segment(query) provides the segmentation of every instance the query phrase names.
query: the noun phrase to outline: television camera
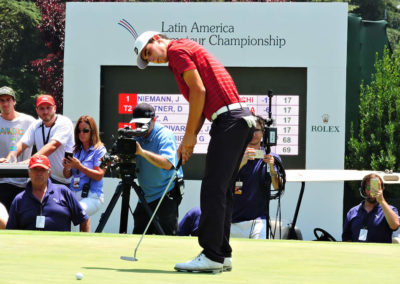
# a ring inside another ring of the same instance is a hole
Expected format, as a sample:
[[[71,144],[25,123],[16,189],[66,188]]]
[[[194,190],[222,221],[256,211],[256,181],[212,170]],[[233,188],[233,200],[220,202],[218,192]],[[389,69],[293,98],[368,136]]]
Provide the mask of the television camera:
[[[149,124],[144,124],[142,127],[134,129],[127,127],[118,129],[118,135],[117,139],[115,139],[110,151],[103,157],[102,162],[100,166],[101,168],[108,167],[112,176],[120,178],[127,174],[132,174],[130,175],[135,176],[136,154],[136,141],[135,137],[143,137],[148,133],[149,129]]]

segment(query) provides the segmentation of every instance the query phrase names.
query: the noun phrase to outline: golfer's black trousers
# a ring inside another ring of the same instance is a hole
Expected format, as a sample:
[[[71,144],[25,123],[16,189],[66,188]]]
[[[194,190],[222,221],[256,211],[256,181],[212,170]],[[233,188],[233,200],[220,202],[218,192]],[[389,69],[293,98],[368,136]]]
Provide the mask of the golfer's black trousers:
[[[203,253],[210,259],[217,262],[223,263],[225,257],[231,257],[232,250],[229,244],[230,229],[232,214],[232,197],[235,180],[238,172],[239,165],[247,145],[251,141],[254,130],[254,127],[249,127],[247,123],[242,117],[251,115],[249,110],[247,108],[229,111],[218,116],[212,124],[210,132],[211,139],[208,148],[206,160],[205,172],[201,187],[201,200],[200,198],[201,215],[199,225],[199,234],[198,238],[200,246],[203,248]]]

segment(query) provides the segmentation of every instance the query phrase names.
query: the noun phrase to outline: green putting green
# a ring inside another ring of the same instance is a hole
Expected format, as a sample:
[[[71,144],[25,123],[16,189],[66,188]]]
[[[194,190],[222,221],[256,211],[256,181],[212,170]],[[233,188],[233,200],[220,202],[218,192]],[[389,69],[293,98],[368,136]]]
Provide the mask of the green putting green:
[[[219,274],[174,272],[174,263],[188,260],[196,256],[201,251],[196,238],[187,237],[145,236],[137,252],[138,261],[132,262],[120,260],[120,256],[132,256],[141,235],[95,234],[18,231],[4,231],[0,232],[0,283],[77,283],[123,283],[294,283],[399,283],[400,253],[400,245],[392,244],[372,244],[275,240],[232,239],[233,255],[233,271]],[[80,271],[85,277],[81,280],[76,280],[74,275]]]

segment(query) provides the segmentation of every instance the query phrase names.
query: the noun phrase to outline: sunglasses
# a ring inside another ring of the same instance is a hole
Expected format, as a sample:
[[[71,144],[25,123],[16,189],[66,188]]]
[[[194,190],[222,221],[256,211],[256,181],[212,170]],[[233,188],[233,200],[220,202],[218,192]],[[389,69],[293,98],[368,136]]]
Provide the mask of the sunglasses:
[[[78,129],[77,132],[78,134],[82,132],[85,133],[89,133],[90,131],[90,129],[86,128],[82,129],[83,130]]]

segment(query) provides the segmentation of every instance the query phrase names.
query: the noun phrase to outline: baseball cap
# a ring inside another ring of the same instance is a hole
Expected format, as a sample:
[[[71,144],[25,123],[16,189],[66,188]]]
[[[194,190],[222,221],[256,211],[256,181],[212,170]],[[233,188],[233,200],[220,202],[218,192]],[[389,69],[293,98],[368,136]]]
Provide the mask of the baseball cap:
[[[134,52],[137,59],[137,66],[141,69],[145,69],[149,63],[141,58],[141,53],[143,49],[147,44],[150,39],[155,35],[161,34],[159,33],[161,32],[151,31],[147,31],[143,33],[136,39],[134,46]]]
[[[47,156],[43,155],[35,155],[31,157],[29,163],[29,169],[36,168],[36,167],[40,167],[45,169],[49,169],[50,167],[50,162]]]
[[[16,100],[16,98],[14,90],[12,88],[5,86],[4,86],[0,88],[0,95],[8,95],[12,97],[13,97],[14,100]]]
[[[133,110],[133,117],[130,123],[140,123],[145,124],[151,121],[151,119],[155,117],[155,112],[153,107],[149,104],[145,103],[141,103],[141,104],[136,105],[134,109]]]
[[[38,108],[41,105],[46,103],[51,105],[55,105],[55,103],[54,98],[50,95],[41,95],[37,98],[36,105]]]

